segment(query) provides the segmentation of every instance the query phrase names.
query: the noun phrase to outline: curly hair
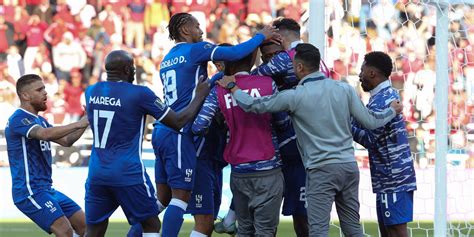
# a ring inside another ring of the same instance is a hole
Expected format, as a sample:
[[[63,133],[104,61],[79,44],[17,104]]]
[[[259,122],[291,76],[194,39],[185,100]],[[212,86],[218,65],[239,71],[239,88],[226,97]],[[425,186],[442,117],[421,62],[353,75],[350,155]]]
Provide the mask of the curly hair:
[[[180,35],[179,29],[184,25],[191,21],[192,19],[192,15],[188,13],[181,12],[181,13],[174,14],[170,19],[169,23],[167,27],[169,31],[169,37],[171,40],[175,40],[179,39]]]
[[[388,78],[391,74],[393,67],[392,61],[390,57],[390,56],[383,52],[379,51],[375,51],[369,53],[364,56],[365,65],[373,67],[379,70],[384,76]]]

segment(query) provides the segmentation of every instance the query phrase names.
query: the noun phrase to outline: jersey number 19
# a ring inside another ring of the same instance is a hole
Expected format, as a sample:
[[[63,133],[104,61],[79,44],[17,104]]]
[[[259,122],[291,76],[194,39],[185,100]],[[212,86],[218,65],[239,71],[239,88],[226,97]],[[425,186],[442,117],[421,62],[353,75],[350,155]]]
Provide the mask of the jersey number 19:
[[[176,71],[174,70],[169,70],[164,73],[162,73],[162,78],[164,86],[165,101],[168,106],[172,105],[178,98],[177,97],[176,78]]]

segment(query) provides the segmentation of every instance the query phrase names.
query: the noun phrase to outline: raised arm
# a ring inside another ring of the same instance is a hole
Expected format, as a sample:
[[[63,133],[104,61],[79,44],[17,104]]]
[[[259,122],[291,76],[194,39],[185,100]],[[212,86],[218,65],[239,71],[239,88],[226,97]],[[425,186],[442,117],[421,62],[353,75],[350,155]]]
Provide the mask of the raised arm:
[[[59,139],[52,141],[66,147],[69,147],[73,145],[82,135],[85,131],[88,126],[85,127],[77,130]],[[85,116],[80,120],[86,120],[87,123],[87,116]]]
[[[83,131],[87,128],[89,124],[87,120],[83,118],[80,121],[66,125],[62,126],[44,128],[38,125],[33,127],[28,134],[28,138],[41,140],[48,141],[52,141],[65,146],[70,146],[76,141],[74,140],[70,145],[69,142],[64,142],[64,137],[77,132]],[[69,140],[72,141],[72,139]]]
[[[215,47],[211,54],[211,61],[233,61],[238,60],[246,56],[254,51],[264,40],[273,39],[280,36],[276,33],[276,29],[271,26],[265,26],[262,30],[257,33],[254,37],[247,41],[237,45],[233,46]]]

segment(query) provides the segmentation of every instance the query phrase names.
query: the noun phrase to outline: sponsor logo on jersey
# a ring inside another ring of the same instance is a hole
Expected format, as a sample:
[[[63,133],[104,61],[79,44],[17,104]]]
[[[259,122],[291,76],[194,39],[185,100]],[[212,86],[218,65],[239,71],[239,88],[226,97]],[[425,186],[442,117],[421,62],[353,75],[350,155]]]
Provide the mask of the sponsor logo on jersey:
[[[232,95],[231,93],[228,93],[224,95],[224,99],[226,104],[226,108],[229,109],[232,107],[238,106],[236,101]],[[260,88],[253,88],[249,89],[241,90],[244,92],[250,94],[250,96],[255,97],[261,97],[260,91],[259,93]]]

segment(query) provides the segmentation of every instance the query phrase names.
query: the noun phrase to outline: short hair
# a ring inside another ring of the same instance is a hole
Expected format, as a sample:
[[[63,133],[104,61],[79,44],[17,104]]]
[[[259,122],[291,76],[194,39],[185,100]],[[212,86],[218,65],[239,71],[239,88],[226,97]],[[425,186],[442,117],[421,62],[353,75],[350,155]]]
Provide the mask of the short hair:
[[[389,55],[383,52],[379,51],[375,51],[369,53],[364,56],[365,65],[369,66],[374,67],[380,71],[384,76],[388,78],[391,74],[393,67],[392,61]]]
[[[321,56],[320,55],[319,49],[312,45],[313,44],[305,43],[299,43],[295,48],[296,53],[294,58],[303,61],[304,65],[314,70],[319,70],[320,64],[320,60]]]
[[[177,13],[172,16],[167,27],[169,31],[169,38],[172,40],[176,40],[180,37],[180,33],[179,30],[182,26],[186,24],[192,20],[192,15],[188,13],[180,12],[182,13]]]
[[[252,58],[253,60],[254,51],[252,51],[252,52],[239,60],[233,61],[224,61],[224,68],[225,66],[224,73],[226,75],[232,75],[230,71],[231,69],[232,68],[241,65],[246,65],[251,66]]]
[[[291,18],[285,18],[281,17],[276,19],[273,21],[273,26],[279,29],[280,30],[286,30],[292,32],[293,32],[299,36],[300,34],[300,30],[301,28],[297,21]]]
[[[18,96],[20,96],[20,94],[26,86],[36,81],[42,81],[42,79],[39,75],[35,74],[27,74],[22,76],[17,80],[16,85],[16,91]]]

